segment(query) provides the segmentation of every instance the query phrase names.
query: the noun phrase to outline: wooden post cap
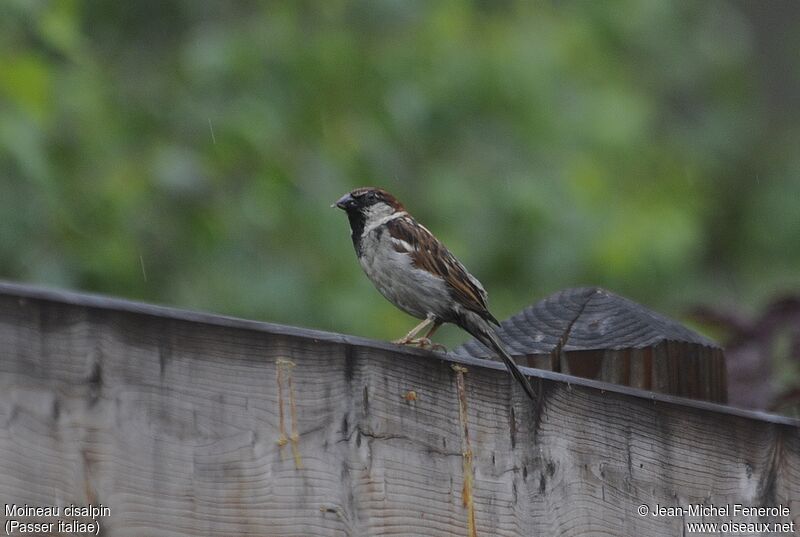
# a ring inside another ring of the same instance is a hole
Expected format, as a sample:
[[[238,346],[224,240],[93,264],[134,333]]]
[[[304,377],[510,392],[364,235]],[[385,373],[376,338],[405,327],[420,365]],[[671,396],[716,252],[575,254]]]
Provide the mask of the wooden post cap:
[[[724,403],[727,399],[725,360],[722,348],[716,343],[673,320],[630,300],[598,287],[563,289],[502,322],[497,333],[519,364],[670,394]],[[494,353],[475,340],[470,340],[454,351],[458,354],[479,357],[492,357]]]

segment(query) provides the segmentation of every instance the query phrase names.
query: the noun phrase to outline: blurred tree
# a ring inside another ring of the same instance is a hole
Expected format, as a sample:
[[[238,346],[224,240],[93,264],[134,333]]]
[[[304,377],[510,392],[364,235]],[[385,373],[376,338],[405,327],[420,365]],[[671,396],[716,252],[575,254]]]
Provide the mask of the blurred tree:
[[[773,300],[758,316],[751,318],[737,311],[725,311],[711,307],[696,307],[691,311],[694,319],[719,331],[726,349],[729,402],[734,405],[749,408],[773,410],[800,416],[800,330],[800,295],[786,295]]]
[[[0,8],[0,276],[375,337],[396,337],[412,323],[373,291],[355,262],[344,216],[328,209],[330,202],[352,187],[377,183],[394,192],[486,283],[496,315],[503,317],[561,287],[599,284],[673,314],[689,302],[757,305],[781,288],[798,288],[800,261],[798,75],[797,3],[619,1],[610,3],[572,1],[553,3],[462,1],[241,2],[174,0],[127,2],[6,0]],[[450,344],[464,337],[452,329],[443,339]]]

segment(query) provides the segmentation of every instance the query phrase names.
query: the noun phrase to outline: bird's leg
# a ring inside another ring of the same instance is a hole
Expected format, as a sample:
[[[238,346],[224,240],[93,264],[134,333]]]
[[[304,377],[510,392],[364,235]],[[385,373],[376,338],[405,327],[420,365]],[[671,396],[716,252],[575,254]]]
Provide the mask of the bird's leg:
[[[403,338],[393,341],[393,343],[401,345],[414,344],[413,337],[419,332],[430,324],[433,320],[433,316],[429,316],[416,326],[407,334]]]
[[[421,347],[446,352],[447,350],[445,346],[437,343],[433,343],[430,339],[442,324],[440,321],[434,321],[433,325],[425,336],[423,337],[412,340],[410,343],[418,345]]]

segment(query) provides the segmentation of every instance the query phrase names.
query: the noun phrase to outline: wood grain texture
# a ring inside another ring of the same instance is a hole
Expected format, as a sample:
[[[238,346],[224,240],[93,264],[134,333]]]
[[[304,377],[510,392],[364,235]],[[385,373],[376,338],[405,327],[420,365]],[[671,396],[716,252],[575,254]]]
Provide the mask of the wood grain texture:
[[[500,364],[397,347],[344,336],[5,284],[0,286],[0,494],[1,502],[34,505],[102,504],[113,509],[110,517],[101,520],[104,535],[115,537],[235,535],[283,536],[468,536],[468,518],[464,500],[464,444],[470,448],[475,532],[478,536],[579,535],[682,535],[683,519],[640,517],[635,513],[639,504],[683,505],[699,503],[789,506],[796,525],[800,522],[800,427],[795,420],[635,390],[543,371],[527,370],[540,399],[533,406]],[[465,405],[460,402],[453,362],[464,366]],[[298,463],[290,442],[293,426],[297,432]]]
[[[676,395],[715,402],[726,402],[727,390],[725,359],[721,347],[714,342],[678,323],[639,304],[601,288],[587,287],[559,291],[502,322],[497,333],[519,364]],[[474,339],[454,350],[457,354],[475,357],[493,357],[494,353]]]

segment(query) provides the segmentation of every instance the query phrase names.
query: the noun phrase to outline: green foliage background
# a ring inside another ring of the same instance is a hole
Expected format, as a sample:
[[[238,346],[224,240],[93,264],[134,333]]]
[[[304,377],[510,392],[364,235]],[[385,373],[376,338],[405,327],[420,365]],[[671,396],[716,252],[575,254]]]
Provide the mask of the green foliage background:
[[[345,216],[329,204],[353,186],[380,185],[393,192],[485,282],[495,314],[502,319],[561,287],[599,284],[675,316],[693,302],[753,306],[800,283],[800,98],[799,14],[796,2],[745,2],[636,0],[607,2],[424,1],[294,2],[139,0],[135,2],[4,0],[0,12],[0,277],[387,339],[402,334],[413,322],[375,293],[355,262]],[[465,339],[453,328],[443,339],[449,343]]]

